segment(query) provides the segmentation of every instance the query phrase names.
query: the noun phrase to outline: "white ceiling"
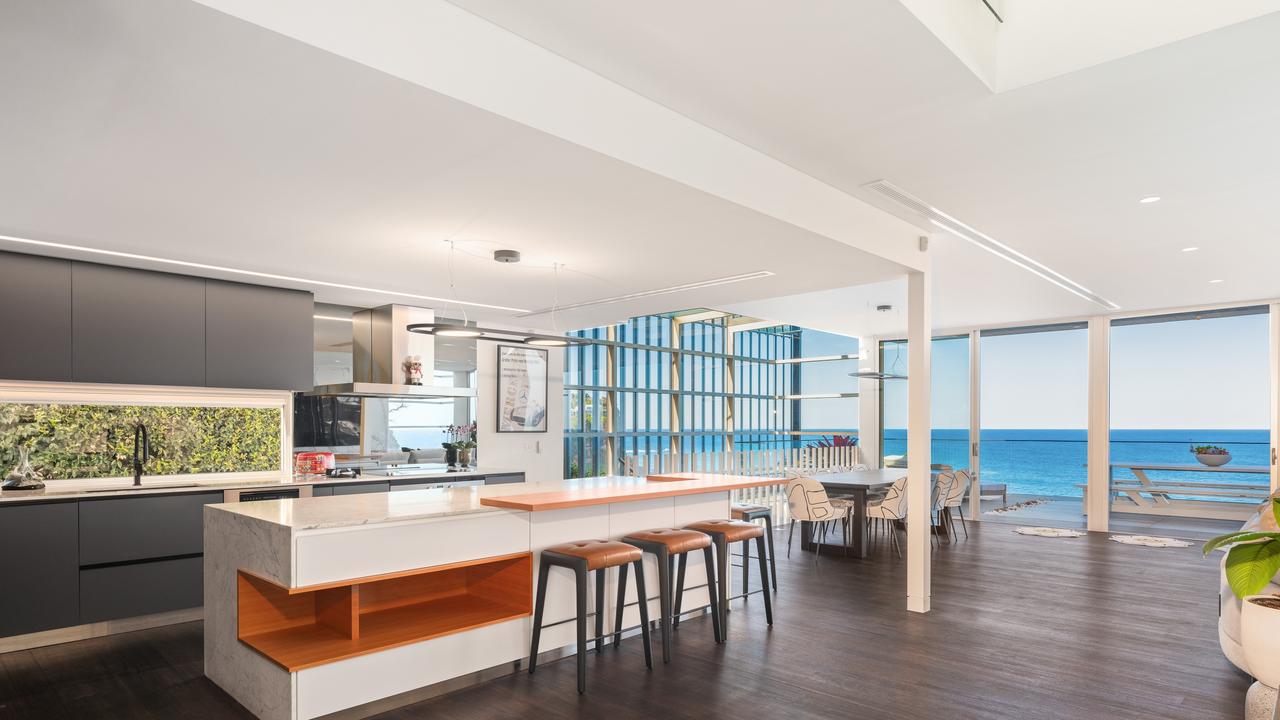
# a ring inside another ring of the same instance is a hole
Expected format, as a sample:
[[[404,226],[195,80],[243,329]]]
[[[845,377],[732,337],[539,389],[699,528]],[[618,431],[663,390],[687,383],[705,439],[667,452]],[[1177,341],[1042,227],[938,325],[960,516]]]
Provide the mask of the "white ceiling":
[[[0,5],[0,92],[9,110],[0,115],[0,234],[449,298],[447,238],[456,238],[456,295],[459,299],[527,309],[549,307],[557,297],[551,263],[563,264],[558,300],[566,304],[761,270],[773,271],[773,277],[573,311],[558,318],[559,328],[595,325],[649,312],[789,294],[893,277],[902,268],[839,243],[193,3],[137,3],[124,0],[64,4],[21,0]],[[405,298],[318,286],[320,300],[364,307]],[[487,255],[497,247],[521,250],[526,260],[518,265],[497,265]],[[104,259],[74,251],[0,243],[0,249]],[[148,261],[115,258],[107,262],[174,270]],[[472,317],[507,317],[512,313],[471,309]],[[526,320],[546,329],[552,322],[546,316]]]
[[[1274,13],[996,95],[898,1],[813,0],[800,6],[763,0],[656,1],[627,4],[566,0],[518,3],[495,0],[453,0],[458,4],[597,72],[853,194],[872,200],[859,186],[883,178],[1119,304],[1127,311],[1280,297],[1280,219],[1271,207],[1279,191],[1280,93],[1273,92],[1280,65],[1280,15]],[[935,239],[935,325],[941,327],[1079,316],[1101,310],[960,240],[943,236]],[[851,290],[837,308],[855,306],[859,292]],[[1160,204],[1139,205],[1140,196],[1162,195]],[[752,314],[768,316],[767,303],[751,303]]]

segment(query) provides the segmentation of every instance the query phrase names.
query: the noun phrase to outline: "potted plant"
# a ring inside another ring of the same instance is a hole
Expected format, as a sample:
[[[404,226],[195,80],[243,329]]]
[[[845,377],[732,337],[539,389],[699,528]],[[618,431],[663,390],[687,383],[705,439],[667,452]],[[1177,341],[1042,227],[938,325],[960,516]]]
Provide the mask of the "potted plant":
[[[476,440],[476,423],[471,423],[462,425],[450,425],[446,430],[448,441],[441,444],[446,453],[446,461],[450,467],[465,467],[470,466],[473,452],[477,445]]]
[[[1224,465],[1231,461],[1230,451],[1222,447],[1214,445],[1200,445],[1198,446],[1192,446],[1190,450],[1202,464],[1212,467],[1216,467]]]
[[[1217,548],[1230,545],[1225,561],[1225,575],[1233,593],[1242,600],[1240,633],[1243,652],[1248,670],[1259,682],[1272,688],[1280,687],[1280,595],[1259,594],[1272,580],[1280,569],[1280,532],[1254,531],[1245,530],[1219,536],[1207,542],[1204,547],[1205,555]],[[1280,497],[1270,500],[1273,515],[1280,523]]]

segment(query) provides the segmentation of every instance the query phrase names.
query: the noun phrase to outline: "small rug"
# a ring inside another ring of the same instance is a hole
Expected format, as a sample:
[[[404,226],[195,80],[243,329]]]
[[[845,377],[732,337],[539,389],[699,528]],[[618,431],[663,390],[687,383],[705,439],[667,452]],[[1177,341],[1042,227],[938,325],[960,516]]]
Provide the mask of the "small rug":
[[[1000,514],[1017,511],[1018,510],[1044,504],[1048,504],[1051,501],[1043,499],[1031,499],[987,511],[983,514]]]
[[[1173,547],[1178,548],[1191,547],[1193,543],[1172,538],[1168,538],[1138,535],[1113,535],[1108,539],[1122,544],[1148,546],[1146,547]]]
[[[1013,532],[1024,535],[1028,535],[1041,537],[1062,538],[1072,538],[1084,536],[1086,533],[1081,531],[1068,529],[1044,527],[1021,526],[1014,529]]]

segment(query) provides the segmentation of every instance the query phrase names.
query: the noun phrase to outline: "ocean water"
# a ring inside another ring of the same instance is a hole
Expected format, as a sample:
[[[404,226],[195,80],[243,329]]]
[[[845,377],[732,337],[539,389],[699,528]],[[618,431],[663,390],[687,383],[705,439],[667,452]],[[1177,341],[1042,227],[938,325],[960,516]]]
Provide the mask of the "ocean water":
[[[1009,493],[1080,497],[1083,491],[1076,485],[1086,483],[1087,435],[1085,429],[990,429],[981,431],[981,475],[984,482],[1007,484]],[[1188,449],[1192,445],[1220,445],[1232,453],[1230,466],[1265,466],[1269,464],[1269,431],[1264,429],[1194,430],[1112,430],[1111,435],[1112,463],[1192,464],[1198,462]],[[961,429],[935,429],[932,433],[932,461],[960,468],[968,466],[968,431]],[[1266,475],[1237,474],[1211,475],[1206,473],[1149,471],[1148,475],[1153,481],[1166,480],[1245,483],[1266,487],[1270,482]],[[902,455],[906,453],[906,431],[902,429],[885,429],[885,455]],[[1128,470],[1116,469],[1114,478],[1131,480],[1134,476]]]

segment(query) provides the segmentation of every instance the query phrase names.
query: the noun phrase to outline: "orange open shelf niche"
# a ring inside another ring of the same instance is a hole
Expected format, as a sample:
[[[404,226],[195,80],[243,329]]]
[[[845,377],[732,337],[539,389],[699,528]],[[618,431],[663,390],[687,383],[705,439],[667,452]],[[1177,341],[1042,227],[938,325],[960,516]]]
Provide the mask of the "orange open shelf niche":
[[[532,598],[532,554],[526,552],[300,588],[287,588],[243,569],[238,572],[238,636],[241,641],[290,672],[531,615]]]

